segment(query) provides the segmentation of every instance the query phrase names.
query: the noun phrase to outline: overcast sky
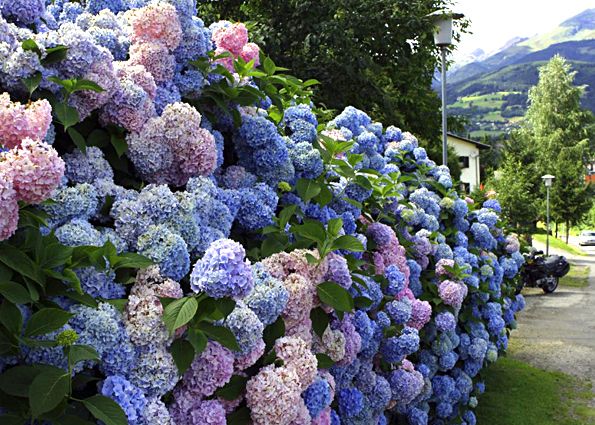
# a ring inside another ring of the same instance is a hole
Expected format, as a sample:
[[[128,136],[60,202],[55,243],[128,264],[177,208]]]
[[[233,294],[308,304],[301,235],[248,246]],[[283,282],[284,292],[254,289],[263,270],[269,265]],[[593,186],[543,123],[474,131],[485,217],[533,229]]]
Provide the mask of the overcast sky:
[[[476,49],[481,48],[488,53],[502,46],[509,40],[517,36],[528,37],[540,33],[547,32],[565,20],[589,8],[595,7],[595,0],[455,0],[453,11],[464,13],[471,21],[470,30],[474,33],[464,35],[455,57],[468,54]]]

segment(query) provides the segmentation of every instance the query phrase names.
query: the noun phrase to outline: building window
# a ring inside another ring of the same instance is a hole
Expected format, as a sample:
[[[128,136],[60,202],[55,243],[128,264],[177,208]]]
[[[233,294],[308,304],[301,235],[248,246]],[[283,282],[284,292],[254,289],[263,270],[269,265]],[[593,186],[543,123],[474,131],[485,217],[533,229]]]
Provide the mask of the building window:
[[[460,156],[458,157],[459,161],[460,169],[469,168],[469,157],[467,156]]]

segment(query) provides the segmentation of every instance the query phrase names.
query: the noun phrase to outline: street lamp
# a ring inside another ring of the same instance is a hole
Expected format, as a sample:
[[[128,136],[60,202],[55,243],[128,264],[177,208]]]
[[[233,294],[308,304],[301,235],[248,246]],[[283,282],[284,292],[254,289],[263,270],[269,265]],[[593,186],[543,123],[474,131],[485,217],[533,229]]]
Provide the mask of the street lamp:
[[[550,255],[549,254],[549,245],[550,223],[550,187],[552,186],[555,176],[548,174],[541,176],[543,180],[546,188],[546,215],[547,219],[546,230],[546,256]]]
[[[434,38],[436,46],[440,48],[441,54],[441,73],[442,109],[442,150],[443,164],[447,166],[447,123],[446,100],[446,58],[447,48],[452,45],[453,31],[452,32],[453,20],[464,18],[463,14],[446,11],[438,11],[429,15],[433,20],[436,27]]]

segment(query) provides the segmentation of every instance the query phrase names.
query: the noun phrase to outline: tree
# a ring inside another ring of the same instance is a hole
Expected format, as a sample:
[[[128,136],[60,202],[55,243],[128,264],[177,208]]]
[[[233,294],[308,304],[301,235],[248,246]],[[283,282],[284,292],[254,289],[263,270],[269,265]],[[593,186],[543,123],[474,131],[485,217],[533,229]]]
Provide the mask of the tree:
[[[449,4],[451,0],[299,0],[249,0],[243,1],[233,0],[222,2],[211,2],[199,4],[200,13],[210,19],[216,19],[220,16],[255,23],[250,32],[256,33],[267,53],[281,66],[290,68],[293,74],[304,79],[314,78],[320,81],[316,101],[329,108],[339,109],[352,105],[371,114],[374,119],[406,128],[432,144],[440,144],[440,100],[430,86],[438,63],[437,51],[433,39],[434,25],[426,15]]]
[[[586,168],[586,162],[593,156],[589,141],[593,117],[591,113],[581,108],[580,99],[585,88],[574,86],[575,73],[565,59],[556,54],[545,66],[540,68],[538,85],[529,90],[529,100],[530,104],[520,130],[520,137],[530,141],[536,154],[535,159],[536,169],[540,174],[552,174],[556,176],[552,189],[551,206],[552,216],[556,222],[563,222],[567,224],[566,240],[570,225],[578,222],[590,207],[590,189],[585,183],[584,177]],[[545,189],[541,186],[542,195]]]
[[[532,149],[528,140],[516,132],[511,135],[511,140],[506,142],[504,149],[504,156],[496,178],[489,183],[497,191],[499,200],[502,207],[502,215],[512,230],[521,235],[525,235],[529,239],[535,228],[539,211],[540,201],[539,192],[540,178],[535,165],[535,153]]]

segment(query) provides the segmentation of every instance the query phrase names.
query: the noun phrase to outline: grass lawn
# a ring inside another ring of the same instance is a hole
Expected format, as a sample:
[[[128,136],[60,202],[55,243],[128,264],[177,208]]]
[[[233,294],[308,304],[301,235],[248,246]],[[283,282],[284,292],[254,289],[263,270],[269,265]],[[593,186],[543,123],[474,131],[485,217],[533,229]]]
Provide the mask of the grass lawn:
[[[549,241],[551,247],[558,249],[563,250],[571,254],[583,256],[588,255],[581,250],[567,244],[563,241],[552,236],[550,236]],[[538,241],[545,244],[546,242],[546,234],[534,234],[533,237]]]
[[[563,373],[546,371],[535,368],[524,362],[507,357],[503,357],[495,364],[489,367],[484,373],[487,391],[480,397],[477,412],[477,425],[580,425],[595,424],[595,409],[588,407],[587,402],[593,395],[590,389],[590,385]]]
[[[560,279],[560,285],[562,286],[578,288],[583,288],[588,286],[589,267],[585,266],[580,266],[571,264],[571,269],[567,275]]]

